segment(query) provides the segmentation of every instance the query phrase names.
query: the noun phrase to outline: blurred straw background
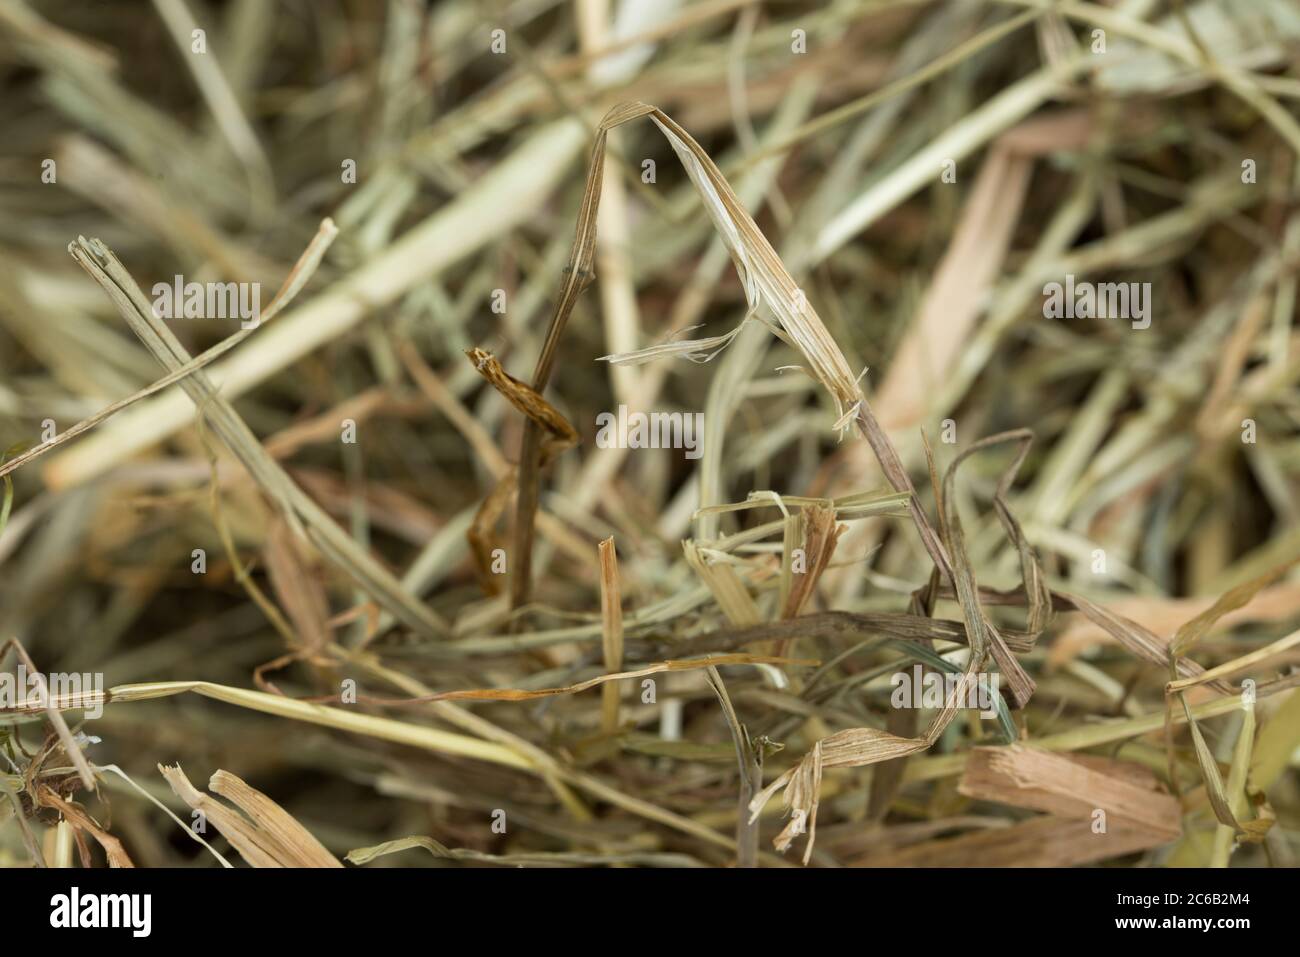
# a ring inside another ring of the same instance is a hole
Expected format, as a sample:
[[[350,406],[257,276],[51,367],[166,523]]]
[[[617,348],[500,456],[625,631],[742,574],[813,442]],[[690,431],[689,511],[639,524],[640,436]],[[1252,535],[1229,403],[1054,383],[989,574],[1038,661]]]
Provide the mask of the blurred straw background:
[[[6,669],[102,674],[106,692],[0,709],[0,861],[9,866],[847,866],[1293,866],[1300,844],[1300,336],[1295,321],[1300,243],[1300,4],[1293,0],[442,0],[159,0],[126,4],[0,0],[0,636]],[[596,417],[620,409],[704,414],[703,452],[601,447]],[[179,276],[189,283],[260,283],[262,320],[158,318],[150,290]],[[968,688],[992,670],[1001,676],[997,713],[892,707],[893,675],[918,667]],[[1072,282],[1149,284],[1149,325],[1124,317],[1047,318],[1045,286]]]

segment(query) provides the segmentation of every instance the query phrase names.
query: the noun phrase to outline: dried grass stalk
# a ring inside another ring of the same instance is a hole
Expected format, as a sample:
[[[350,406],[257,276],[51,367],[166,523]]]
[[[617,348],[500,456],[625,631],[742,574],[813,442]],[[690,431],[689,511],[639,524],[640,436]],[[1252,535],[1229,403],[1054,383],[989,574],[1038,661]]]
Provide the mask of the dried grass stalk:
[[[623,666],[624,638],[620,575],[613,537],[599,543],[602,622],[602,649],[605,667],[608,672],[617,672]],[[620,688],[618,684],[611,682],[602,687],[602,729],[608,733],[614,733],[619,727]]]
[[[171,767],[159,765],[159,770],[178,797],[192,809],[200,812],[220,831],[247,862],[254,867],[284,867],[341,868],[342,864],[305,828],[281,807],[264,794],[252,788],[237,776],[219,769],[210,777],[209,788],[235,805],[234,809],[195,788],[179,766]]]
[[[196,369],[179,381],[197,408],[253,477],[263,492],[299,535],[311,541],[332,562],[373,595],[377,602],[398,619],[425,636],[438,637],[447,633],[446,623],[431,609],[414,599],[391,573],[362,548],[298,487],[277,462],[273,459],[203,371]],[[70,253],[107,294],[135,332],[158,361],[174,373],[193,361],[174,335],[156,315],[136,282],[102,242],[82,238],[69,246]]]

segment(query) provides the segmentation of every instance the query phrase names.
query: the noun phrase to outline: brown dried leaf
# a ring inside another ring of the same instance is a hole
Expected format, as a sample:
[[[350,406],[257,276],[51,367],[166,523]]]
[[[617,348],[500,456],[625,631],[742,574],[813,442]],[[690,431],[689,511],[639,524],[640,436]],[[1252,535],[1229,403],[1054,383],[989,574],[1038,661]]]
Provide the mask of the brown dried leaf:
[[[1074,756],[1018,745],[994,748],[984,747],[972,749],[958,791],[970,797],[1043,811],[1062,817],[1088,821],[1098,808],[1107,814],[1107,829],[1114,819],[1151,834],[1153,845],[1173,841],[1181,832],[1181,811],[1177,799],[1158,790],[1156,779],[1142,766],[1100,757],[1085,761]]]

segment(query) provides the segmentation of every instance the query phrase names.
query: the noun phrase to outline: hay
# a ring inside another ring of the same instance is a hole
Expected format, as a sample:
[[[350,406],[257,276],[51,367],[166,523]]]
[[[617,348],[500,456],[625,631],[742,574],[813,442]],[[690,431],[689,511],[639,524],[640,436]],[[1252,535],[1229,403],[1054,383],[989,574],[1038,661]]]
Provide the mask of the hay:
[[[1295,332],[1300,18],[1290,0],[1167,2],[678,2],[319,5],[161,0],[120,12],[2,0],[7,155],[0,162],[0,627],[8,675],[48,673],[43,693],[0,701],[0,862],[13,866],[727,866],[814,865],[1290,865],[1300,816],[1300,640],[1300,335]],[[236,807],[194,788],[181,764]]]

